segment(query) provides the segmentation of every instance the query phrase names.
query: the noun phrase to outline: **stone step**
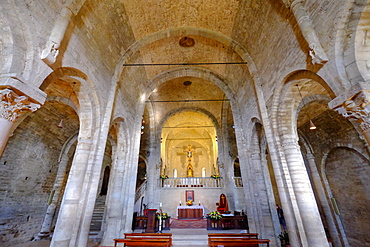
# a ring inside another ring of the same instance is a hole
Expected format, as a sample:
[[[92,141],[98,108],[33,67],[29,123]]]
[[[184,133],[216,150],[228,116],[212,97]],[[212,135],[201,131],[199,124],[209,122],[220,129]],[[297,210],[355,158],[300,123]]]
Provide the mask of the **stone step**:
[[[175,234],[172,236],[173,246],[195,246],[199,247],[208,246],[208,235],[204,234],[195,234],[187,235],[179,234]]]

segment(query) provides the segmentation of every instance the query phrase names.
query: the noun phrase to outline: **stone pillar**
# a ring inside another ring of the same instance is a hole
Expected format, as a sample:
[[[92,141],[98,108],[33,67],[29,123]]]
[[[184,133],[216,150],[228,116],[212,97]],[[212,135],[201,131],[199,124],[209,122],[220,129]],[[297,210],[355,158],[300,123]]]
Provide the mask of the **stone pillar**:
[[[54,184],[53,189],[50,196],[51,198],[49,199],[50,203],[48,206],[46,214],[40,231],[38,234],[38,239],[46,238],[50,236],[51,229],[51,225],[54,218],[56,208],[61,199],[64,185],[66,180],[66,175],[68,162],[70,158],[67,154],[68,154],[69,148],[67,148],[59,163],[58,167],[57,176],[56,176]],[[76,139],[77,138],[73,138],[73,140],[69,143],[68,147],[70,147]]]
[[[1,156],[11,133],[12,128],[14,123],[21,113],[28,111],[32,112],[37,110],[41,105],[36,103],[32,103],[29,97],[20,95],[13,90],[9,88],[4,88],[6,89],[0,90],[0,130],[1,128],[0,137],[0,156]]]
[[[298,143],[299,142],[293,141],[293,136],[290,138],[285,138],[283,145],[284,151],[289,170],[290,176],[292,180],[293,187],[296,197],[297,203],[307,239],[307,246],[314,246],[327,247],[329,246],[324,229],[310,182]]]
[[[329,107],[336,111],[342,115],[347,118],[354,119],[358,122],[368,146],[370,146],[370,89],[362,89],[347,99],[340,103],[341,104],[336,103],[336,99],[335,99],[329,103]]]
[[[76,148],[76,152],[73,161],[70,173],[67,184],[65,190],[63,201],[62,201],[54,234],[52,241],[50,246],[61,247],[76,246],[72,243],[70,246],[71,239],[74,234],[79,231],[79,218],[78,213],[83,193],[82,188],[84,187],[85,177],[87,170],[88,163],[92,142],[90,139],[80,139]]]
[[[340,240],[340,237],[337,230],[336,223],[331,212],[329,203],[328,202],[325,191],[323,187],[323,184],[317,168],[314,155],[308,152],[307,157],[307,161],[311,172],[313,183],[313,185],[317,193],[317,195],[325,215],[329,230],[334,246],[338,247],[343,246]]]
[[[118,145],[115,152],[115,156],[112,168],[111,177],[107,196],[105,221],[103,225],[103,237],[101,245],[105,246],[109,245],[113,245],[113,239],[118,237],[122,233],[122,229],[121,225],[123,213],[124,201],[123,195],[125,194],[125,170],[127,163],[124,159],[128,159],[125,156],[127,152],[126,152],[122,143],[118,143]]]
[[[308,14],[303,4],[304,0],[283,0],[287,7],[291,9],[301,30],[302,34],[306,40],[309,45],[310,49],[311,49],[309,54],[312,58],[313,64],[323,64],[327,62],[328,58],[323,49],[320,43]]]

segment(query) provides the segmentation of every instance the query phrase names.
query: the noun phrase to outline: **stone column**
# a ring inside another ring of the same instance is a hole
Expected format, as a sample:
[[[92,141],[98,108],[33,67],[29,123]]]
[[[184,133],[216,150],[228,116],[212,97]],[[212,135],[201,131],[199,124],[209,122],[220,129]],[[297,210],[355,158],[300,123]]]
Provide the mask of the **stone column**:
[[[335,100],[332,101],[328,104],[331,108],[347,118],[354,119],[358,122],[368,146],[370,145],[370,89],[363,89],[358,92],[341,103],[337,104]]]
[[[328,58],[323,49],[320,43],[308,14],[304,6],[304,0],[283,0],[287,7],[291,9],[301,30],[302,34],[306,40],[309,45],[310,49],[311,49],[309,54],[312,58],[313,64],[323,64],[327,62]]]
[[[71,241],[72,235],[79,231],[79,218],[78,213],[80,205],[83,194],[83,190],[85,179],[85,175],[87,171],[89,157],[92,144],[92,139],[79,139],[68,180],[65,191],[63,200],[61,204],[57,222],[52,241],[50,246],[65,247],[71,246],[75,246]]]
[[[0,130],[1,128],[0,135],[0,156],[1,156],[11,133],[12,128],[14,123],[21,113],[27,111],[32,112],[37,110],[41,105],[36,103],[32,103],[29,97],[20,95],[13,90],[9,88],[4,88],[6,89],[0,90]]]
[[[283,146],[285,155],[289,170],[290,178],[291,176],[294,191],[296,195],[297,203],[307,239],[307,246],[313,246],[328,247],[329,245],[326,237],[325,232],[317,206],[313,191],[310,182],[305,165],[303,160],[298,142],[293,140],[293,136],[286,138],[283,142]]]
[[[56,208],[61,199],[63,195],[64,183],[65,185],[67,171],[68,169],[68,165],[70,157],[68,155],[69,150],[71,145],[77,140],[75,136],[69,143],[68,147],[64,151],[64,153],[59,162],[57,174],[54,184],[53,189],[50,196],[50,203],[48,206],[44,219],[40,232],[38,234],[38,239],[42,239],[50,236],[51,229],[51,225],[54,218]]]
[[[124,200],[123,195],[125,191],[125,170],[127,163],[124,159],[127,159],[126,155],[127,151],[122,143],[119,143],[115,152],[115,160],[112,167],[111,178],[109,183],[109,187],[107,196],[105,221],[103,225],[103,237],[101,245],[113,245],[113,239],[118,237],[122,233],[121,224],[124,204],[123,203]]]
[[[326,220],[328,225],[329,231],[333,241],[334,245],[338,247],[343,246],[340,240],[340,237],[337,230],[336,223],[331,212],[329,203],[328,202],[325,191],[323,187],[323,186],[320,175],[317,168],[314,155],[308,152],[307,157],[307,161],[311,172],[313,183],[313,185],[317,193],[317,195],[325,215]]]

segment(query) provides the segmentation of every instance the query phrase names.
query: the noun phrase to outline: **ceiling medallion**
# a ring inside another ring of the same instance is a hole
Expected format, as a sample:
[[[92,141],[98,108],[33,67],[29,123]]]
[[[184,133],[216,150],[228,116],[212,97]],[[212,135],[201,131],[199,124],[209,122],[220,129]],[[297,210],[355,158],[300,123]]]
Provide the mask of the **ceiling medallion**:
[[[179,45],[183,47],[191,47],[195,45],[195,42],[193,38],[187,37],[182,37],[179,41]]]
[[[190,81],[185,81],[183,84],[186,86],[189,86],[193,83]]]

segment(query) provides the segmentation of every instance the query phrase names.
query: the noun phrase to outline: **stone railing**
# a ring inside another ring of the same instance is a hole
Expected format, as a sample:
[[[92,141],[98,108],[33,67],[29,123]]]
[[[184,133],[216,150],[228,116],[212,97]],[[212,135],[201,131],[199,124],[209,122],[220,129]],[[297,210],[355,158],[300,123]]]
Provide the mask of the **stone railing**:
[[[243,187],[243,185],[242,178],[240,177],[234,177],[234,181],[235,187]]]
[[[195,188],[193,187],[208,188],[215,188],[222,187],[222,178],[217,178],[217,179],[206,177],[180,177],[182,178],[177,178],[159,179],[159,187],[170,188],[184,188],[188,187]]]

